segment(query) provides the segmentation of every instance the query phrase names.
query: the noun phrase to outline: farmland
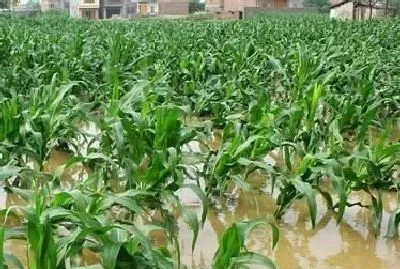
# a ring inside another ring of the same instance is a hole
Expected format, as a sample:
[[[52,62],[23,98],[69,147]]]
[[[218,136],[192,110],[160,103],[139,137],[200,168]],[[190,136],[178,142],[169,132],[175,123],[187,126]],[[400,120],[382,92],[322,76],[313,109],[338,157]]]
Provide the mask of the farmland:
[[[249,264],[260,264],[267,268],[361,268],[367,260],[373,268],[392,268],[400,262],[398,232],[400,209],[398,195],[400,184],[400,21],[337,22],[315,15],[287,16],[271,15],[244,21],[220,22],[167,21],[105,22],[74,21],[67,18],[51,16],[41,18],[0,20],[0,177],[5,203],[1,204],[0,249],[0,268],[54,269],[59,268],[158,268],[244,268]],[[322,237],[337,243],[335,248],[323,253],[326,243]]]

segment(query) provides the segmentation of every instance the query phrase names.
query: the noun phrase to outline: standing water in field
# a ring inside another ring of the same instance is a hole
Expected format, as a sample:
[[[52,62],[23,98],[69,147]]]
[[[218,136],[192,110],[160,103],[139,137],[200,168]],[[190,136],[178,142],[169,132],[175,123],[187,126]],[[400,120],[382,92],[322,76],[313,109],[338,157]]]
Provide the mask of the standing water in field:
[[[0,227],[0,268],[59,269],[248,269],[253,263],[275,269],[275,264],[281,269],[400,269],[399,245],[400,199],[393,193],[400,190],[399,83],[400,25],[396,19],[361,23],[332,21],[322,15],[277,16],[268,14],[255,19],[221,23],[217,22],[146,20],[96,23],[42,14],[32,18],[0,18],[0,189],[0,207],[4,223]]]
[[[326,206],[321,197],[317,199],[318,204],[317,223],[315,229],[311,227],[308,208],[304,200],[296,202],[292,208],[285,214],[279,226],[280,230],[280,240],[275,250],[271,252],[271,235],[268,229],[258,229],[252,232],[247,241],[249,250],[267,255],[272,258],[281,269],[306,269],[310,268],[327,269],[361,269],[365,268],[384,269],[400,269],[400,242],[396,240],[389,240],[385,237],[387,225],[391,212],[396,209],[397,197],[395,193],[385,193],[383,197],[384,209],[381,234],[376,238],[372,227],[368,224],[371,213],[368,209],[357,207],[351,207],[346,212],[343,222],[337,225],[333,216],[326,212]],[[185,225],[181,225],[181,242],[183,263],[190,265],[194,268],[209,268],[211,262],[217,246],[218,239],[226,228],[236,221],[254,219],[271,218],[275,208],[274,200],[270,195],[259,190],[248,192],[241,191],[237,199],[227,198],[222,198],[216,201],[217,205],[209,213],[204,228],[201,232],[193,255],[190,248],[191,232]],[[193,209],[197,209],[200,215],[200,204],[194,203],[190,193],[182,193],[181,200],[190,201]],[[370,200],[368,196],[360,192],[352,195],[351,199],[369,204]],[[256,185],[263,181],[262,175],[253,176]]]
[[[322,198],[318,197],[318,210],[316,228],[312,229],[309,219],[308,207],[304,200],[295,202],[279,224],[280,232],[280,240],[275,250],[271,252],[271,235],[268,229],[259,228],[253,231],[247,241],[249,250],[267,255],[272,258],[281,269],[306,269],[310,268],[327,269],[354,269],[363,268],[386,269],[395,269],[400,268],[400,240],[389,240],[384,237],[390,212],[396,209],[397,197],[395,193],[385,193],[383,197],[384,209],[381,234],[376,238],[372,227],[368,224],[371,213],[368,209],[357,207],[350,207],[346,212],[343,222],[338,225],[330,213],[326,213],[326,206]],[[226,228],[234,222],[245,220],[271,218],[276,208],[274,200],[270,194],[271,186],[265,183],[268,175],[256,172],[251,175],[249,179],[253,189],[247,192],[237,190],[234,195],[215,198],[213,207],[209,211],[204,228],[200,232],[193,255],[191,249],[192,231],[182,222],[180,222],[180,241],[182,262],[191,268],[196,269],[210,268],[213,256],[218,246],[218,240]],[[19,240],[8,240],[5,246],[6,250],[15,254],[26,264],[26,248],[25,241]],[[180,190],[179,195],[180,199],[199,215],[201,214],[201,204],[191,191]],[[78,166],[67,170],[63,176],[63,185],[69,187],[80,177],[86,174],[85,168]],[[60,151],[54,151],[46,167],[49,171],[54,171],[69,159],[70,155]],[[23,205],[24,201],[16,195],[1,191],[0,196],[0,208],[4,209],[14,205]],[[83,266],[97,263],[98,257],[90,252],[85,252],[83,257],[77,257],[78,262]],[[352,194],[350,201],[360,201],[364,204],[371,204],[369,196],[360,192]],[[198,151],[196,144],[192,143],[189,148],[194,151]],[[154,241],[164,241],[155,236]]]
[[[272,235],[267,228],[254,230],[246,242],[249,250],[271,257],[280,269],[362,269],[366,268],[385,269],[389,268],[400,269],[400,241],[396,239],[389,240],[385,237],[390,215],[397,208],[398,202],[397,192],[385,192],[383,196],[383,206],[382,227],[377,237],[371,220],[372,216],[370,209],[355,206],[347,208],[343,221],[337,225],[334,217],[326,208],[326,202],[321,196],[317,196],[318,211],[315,229],[311,226],[309,209],[305,200],[296,201],[283,217],[279,224],[280,232],[280,240],[274,251],[271,250]],[[192,234],[186,225],[181,222],[180,231],[180,240],[183,263],[189,265],[194,269],[210,268],[214,254],[218,246],[218,241],[227,227],[238,221],[260,219],[272,219],[277,207],[275,203],[278,189],[275,185],[275,192],[272,196],[268,175],[260,172],[252,173],[248,180],[252,187],[252,191],[235,190],[230,194],[215,198],[214,205],[210,208],[204,228],[200,232],[193,254],[190,245]],[[201,203],[190,191],[179,190],[179,198],[201,216]],[[372,205],[370,195],[360,191],[351,193],[348,203],[360,203],[364,205]],[[284,166],[284,161],[279,151],[273,151],[263,160],[270,165]],[[220,133],[214,131],[210,144],[213,149],[218,149],[221,143]],[[195,143],[189,143],[185,150],[199,153],[203,150]],[[391,140],[398,141],[397,132],[393,132]],[[373,130],[372,137],[377,137]]]
[[[285,214],[280,225],[280,240],[275,250],[271,251],[271,239],[269,230],[259,228],[252,232],[247,242],[250,250],[265,254],[271,257],[281,269],[305,269],[309,268],[328,269],[361,269],[365,268],[384,269],[400,269],[400,242],[396,240],[387,240],[384,236],[390,212],[396,208],[396,193],[385,193],[383,199],[384,205],[383,224],[381,235],[376,239],[373,229],[367,224],[371,213],[366,209],[355,207],[349,208],[342,223],[337,226],[334,218],[325,209],[325,204],[319,199],[318,221],[314,231],[310,225],[308,207],[304,201],[296,202],[292,208]],[[216,205],[209,213],[204,228],[200,232],[194,253],[191,252],[191,243],[192,233],[185,224],[181,223],[180,228],[180,239],[182,262],[195,269],[210,268],[210,264],[218,245],[218,239],[226,228],[236,221],[247,219],[259,219],[271,217],[275,209],[274,200],[267,192],[269,188],[265,186],[258,190],[253,190],[249,192],[240,191],[236,198],[221,198],[215,201]],[[25,241],[19,240],[11,240],[6,242],[5,249],[17,255],[26,263],[26,248]],[[22,200],[15,194],[8,194],[2,190],[0,194],[0,205],[1,209],[11,206],[24,204]],[[192,209],[201,214],[201,206],[191,192],[180,192],[180,198],[189,204]],[[91,253],[86,253],[82,260],[82,265],[88,265],[97,262],[96,257]],[[352,198],[365,203],[370,203],[368,196],[358,192]],[[252,184],[258,187],[262,184],[264,176],[260,174],[252,177]],[[53,155],[54,160],[60,160],[60,156],[65,156],[64,153],[59,152]]]

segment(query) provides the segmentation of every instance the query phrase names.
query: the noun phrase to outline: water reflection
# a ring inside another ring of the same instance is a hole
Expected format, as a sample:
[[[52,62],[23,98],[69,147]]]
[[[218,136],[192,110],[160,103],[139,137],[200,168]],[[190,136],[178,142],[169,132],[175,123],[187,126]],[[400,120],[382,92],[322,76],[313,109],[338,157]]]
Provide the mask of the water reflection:
[[[312,229],[310,222],[307,204],[303,201],[296,201],[279,224],[281,233],[280,241],[275,250],[271,252],[271,237],[269,228],[260,228],[255,230],[248,239],[248,246],[250,250],[269,255],[276,262],[280,269],[316,268],[321,269],[356,269],[361,268],[388,269],[395,269],[400,268],[400,240],[387,240],[384,236],[391,211],[395,209],[397,199],[395,193],[384,193],[384,209],[381,236],[376,238],[370,219],[370,213],[368,209],[355,207],[347,208],[343,222],[338,226],[333,216],[327,211],[322,198],[318,197],[318,211],[316,228]],[[240,192],[236,201],[225,198],[218,199],[216,208],[210,210],[204,229],[200,232],[198,241],[193,256],[190,248],[191,232],[185,225],[181,224],[181,242],[183,262],[197,269],[209,268],[214,254],[217,248],[217,240],[222,234],[224,229],[236,221],[271,217],[275,209],[274,199],[267,193],[254,190],[248,193]],[[368,196],[363,193],[353,193],[352,199],[368,203]],[[201,210],[200,203],[197,208],[192,206],[200,214]]]

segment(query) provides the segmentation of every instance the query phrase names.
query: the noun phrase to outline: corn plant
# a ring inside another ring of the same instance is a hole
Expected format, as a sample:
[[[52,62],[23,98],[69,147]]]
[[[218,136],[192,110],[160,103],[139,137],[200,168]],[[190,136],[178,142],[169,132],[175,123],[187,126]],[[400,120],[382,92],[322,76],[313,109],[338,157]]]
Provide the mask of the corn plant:
[[[266,256],[247,251],[245,247],[245,240],[251,230],[255,228],[267,224],[263,221],[249,221],[247,222],[235,223],[224,231],[219,243],[219,247],[214,257],[212,265],[212,269],[233,268],[246,268],[250,265],[261,265],[266,268],[270,268],[275,269],[276,267],[272,261]],[[271,221],[272,237],[272,249],[274,248],[279,239],[279,231],[275,225]]]
[[[4,250],[4,242],[13,237],[27,241],[29,268],[81,268],[73,262],[85,251],[96,253],[99,263],[92,268],[184,268],[180,260],[178,219],[182,218],[193,231],[192,251],[213,198],[235,185],[247,190],[252,187],[248,180],[250,175],[259,170],[263,171],[276,201],[275,218],[279,221],[296,200],[303,200],[308,204],[312,226],[317,225],[317,194],[325,199],[328,210],[339,223],[345,219],[347,208],[357,206],[370,209],[377,237],[383,224],[382,201],[388,191],[398,192],[399,139],[396,135],[400,108],[399,24],[396,20],[374,21],[366,23],[339,23],[320,16],[261,16],[255,19],[224,23],[185,21],[111,21],[96,23],[54,15],[40,17],[0,19],[0,181],[4,181],[6,190],[19,195],[29,202],[27,207],[10,207],[0,213],[6,218],[19,218],[18,227],[10,227],[5,220],[0,230],[0,267],[24,267],[17,258]],[[275,268],[268,258],[248,251],[245,246],[245,234],[259,222],[233,224],[223,235],[211,268],[245,268],[253,263]],[[187,187],[201,200],[202,209],[201,218],[180,201],[176,191]],[[88,172],[68,189],[62,183],[64,171],[79,162]],[[55,150],[69,151],[70,159],[54,173],[47,172],[46,165]],[[397,237],[400,220],[399,208],[390,215],[387,237]],[[354,191],[362,191],[371,198],[371,204],[350,203],[348,197]],[[153,245],[150,234],[154,230],[161,230],[167,238],[165,247]],[[81,123],[95,122],[99,134],[92,135],[81,129]],[[209,143],[217,132],[222,134],[219,147]],[[192,143],[200,144],[200,152],[186,152]],[[196,118],[200,123],[193,126],[187,118]],[[276,242],[277,234],[273,225],[273,246]],[[115,217],[115,211],[124,213]]]

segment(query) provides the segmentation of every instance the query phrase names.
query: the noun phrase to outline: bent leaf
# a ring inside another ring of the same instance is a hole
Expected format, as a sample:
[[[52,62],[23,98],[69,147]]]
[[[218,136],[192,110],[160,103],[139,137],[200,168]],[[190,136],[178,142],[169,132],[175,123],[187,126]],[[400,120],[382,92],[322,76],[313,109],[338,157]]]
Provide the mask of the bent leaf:
[[[264,267],[271,269],[276,269],[276,267],[273,261],[267,257],[263,255],[255,253],[249,253],[242,256],[233,258],[232,261],[232,265],[228,268],[236,268],[236,266],[258,265],[262,265]]]

